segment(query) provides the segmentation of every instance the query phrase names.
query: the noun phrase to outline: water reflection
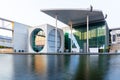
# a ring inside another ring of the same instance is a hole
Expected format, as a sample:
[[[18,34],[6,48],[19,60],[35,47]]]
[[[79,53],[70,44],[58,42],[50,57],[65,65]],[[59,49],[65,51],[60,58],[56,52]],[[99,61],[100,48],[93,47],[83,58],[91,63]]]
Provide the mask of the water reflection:
[[[78,67],[76,72],[74,80],[81,80],[79,79],[84,80],[103,80],[105,74],[107,69],[108,69],[109,64],[108,63],[109,57],[104,55],[105,56],[91,55],[92,56],[88,55],[87,56],[85,55],[81,56],[80,55]]]
[[[0,55],[0,80],[14,80],[12,79],[13,77],[13,56],[9,55]]]
[[[70,71],[69,67],[70,69],[70,66],[69,66],[71,62],[70,63],[71,59],[70,61],[71,57],[69,56],[58,55],[52,56],[54,55],[46,57],[48,58],[48,65],[47,69],[48,73],[47,71],[48,77],[48,79],[51,80],[62,80],[66,79],[69,80],[71,76],[72,75],[68,75],[71,74]]]
[[[32,76],[36,76],[33,74],[32,75],[33,71],[32,67],[33,67],[31,63],[33,63],[29,61],[29,57],[32,57],[30,56],[28,57],[27,55],[16,55],[14,56],[13,57],[13,70],[14,68],[13,72],[14,72],[13,80],[25,80],[27,78],[31,80]]]
[[[109,62],[109,70],[107,70],[107,74],[106,75],[105,80],[120,80],[119,78],[120,76],[120,55],[116,55],[118,56],[114,55],[112,56],[111,57],[111,58]]]
[[[120,70],[119,71],[120,65],[120,56],[116,55],[110,55],[112,56],[106,55],[69,55],[0,55],[0,80],[119,80]]]
[[[47,56],[45,55],[35,55],[34,58],[34,63],[33,61],[35,72],[41,75],[43,75],[47,73]]]

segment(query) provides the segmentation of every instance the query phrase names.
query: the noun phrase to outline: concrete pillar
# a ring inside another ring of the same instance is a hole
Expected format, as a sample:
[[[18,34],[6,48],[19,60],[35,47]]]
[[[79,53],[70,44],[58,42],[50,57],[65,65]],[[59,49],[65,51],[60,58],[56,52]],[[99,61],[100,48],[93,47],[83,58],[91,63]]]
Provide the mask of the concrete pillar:
[[[89,51],[89,15],[87,15],[87,54]]]
[[[72,26],[72,21],[70,21],[70,25],[71,35],[71,54],[72,52],[72,30],[73,24]]]
[[[59,16],[55,15],[56,23],[55,34],[55,52],[57,52],[57,17]]]

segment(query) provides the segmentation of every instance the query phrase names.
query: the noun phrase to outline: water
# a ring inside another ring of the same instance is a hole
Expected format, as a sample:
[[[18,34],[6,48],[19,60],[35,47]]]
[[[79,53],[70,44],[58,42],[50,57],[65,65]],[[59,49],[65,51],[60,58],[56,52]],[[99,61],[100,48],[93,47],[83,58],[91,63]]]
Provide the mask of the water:
[[[120,55],[82,55],[17,55],[1,54],[0,57],[0,80],[120,80],[119,78],[120,76]]]

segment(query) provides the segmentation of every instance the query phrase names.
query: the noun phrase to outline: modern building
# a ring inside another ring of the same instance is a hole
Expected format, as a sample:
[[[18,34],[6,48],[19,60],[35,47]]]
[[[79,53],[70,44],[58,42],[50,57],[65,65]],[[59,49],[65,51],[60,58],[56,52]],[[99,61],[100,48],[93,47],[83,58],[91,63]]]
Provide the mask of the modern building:
[[[12,48],[13,52],[32,52],[30,53],[39,52],[45,52],[43,53],[50,52],[63,52],[64,50],[64,37],[63,30],[58,28],[55,28],[55,27],[48,24],[46,24],[34,27],[23,24],[16,22],[8,20],[1,18],[0,19],[0,32],[1,30],[0,37],[0,46],[1,48],[3,53],[3,49],[2,48],[8,48],[7,51],[10,47],[10,51]],[[4,35],[3,32],[7,32],[4,34],[8,34],[9,35]],[[57,36],[55,35],[57,32]]]
[[[99,52],[99,50],[102,50],[102,52],[105,52],[109,45],[109,30],[107,24],[107,23],[103,14],[102,11],[98,10],[93,10],[92,6],[90,9],[54,9],[40,10],[43,12],[56,19],[55,24],[56,22],[56,26],[55,27],[47,24],[34,27],[16,22],[4,19],[1,18],[1,25],[0,29],[8,30],[11,31],[11,42],[9,43],[6,38],[6,40],[9,45],[9,47],[12,47],[14,52],[33,52],[31,53],[40,52],[44,52],[42,53],[51,52],[65,52],[63,51],[72,52],[82,52],[87,53],[92,52]],[[64,30],[58,28],[57,21],[58,20],[68,25],[70,27],[66,27],[62,29]],[[8,22],[11,28],[3,27],[7,25],[8,25]],[[0,44],[1,43],[0,45],[5,46],[6,46],[5,43],[2,45],[3,42],[1,40]]]
[[[55,27],[48,24],[44,24],[46,25],[42,25],[35,27],[29,28],[28,44],[28,52],[45,52],[43,53],[50,52],[64,52],[64,37],[63,30],[62,30],[58,28],[57,29],[57,40],[56,38],[56,34],[55,36],[56,32],[56,28]]]
[[[57,52],[62,52],[64,51],[64,38],[63,34],[64,35],[62,30],[58,28],[57,29],[57,40],[56,37],[55,33],[56,28],[53,26],[47,24],[34,27],[30,27],[21,25],[22,24],[18,24],[15,26],[18,26],[14,28],[14,47],[13,47],[16,52],[28,52],[32,53],[41,52],[45,53],[48,52],[56,52],[56,49],[57,50]],[[57,49],[56,48],[56,46],[57,45]],[[56,43],[58,44],[56,44],[55,43]]]
[[[68,25],[69,25],[69,29],[68,28],[66,32],[64,29],[65,33],[65,50],[69,51],[70,52],[74,51],[75,47],[77,50],[75,51],[84,52],[93,52],[91,51],[99,52],[99,49],[103,49],[103,51],[105,51],[109,44],[109,30],[104,16],[102,12],[103,11],[98,10],[88,9],[50,9],[46,10],[40,10],[43,12],[49,15],[54,18],[56,17],[57,20],[59,20],[64,23]],[[67,31],[69,30],[69,32]]]
[[[110,47],[110,52],[120,52],[120,28],[113,28],[115,29],[110,29],[110,37],[111,35],[110,40],[111,40]]]
[[[5,38],[1,38],[0,42],[0,46],[7,47],[13,49],[13,52],[28,52],[28,46],[26,42],[28,39],[28,29],[32,26],[30,26],[23,24],[13,21],[1,18],[0,19],[0,31],[1,31],[0,35],[1,35]]]

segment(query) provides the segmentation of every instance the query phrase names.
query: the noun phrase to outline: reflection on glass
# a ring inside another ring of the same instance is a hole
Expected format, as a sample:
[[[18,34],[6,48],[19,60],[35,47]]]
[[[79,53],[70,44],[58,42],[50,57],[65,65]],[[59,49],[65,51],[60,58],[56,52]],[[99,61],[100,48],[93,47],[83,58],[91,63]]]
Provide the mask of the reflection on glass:
[[[32,38],[30,40],[31,46],[35,52],[38,52],[42,50],[45,45],[45,34],[43,30],[39,28],[37,28],[32,31],[34,32],[32,32],[30,37]]]
[[[54,51],[55,49],[55,29],[54,29],[50,31],[48,35],[48,42],[50,49]],[[57,50],[58,52],[61,46],[61,38],[60,33],[57,29]]]
[[[38,46],[44,46],[45,44],[45,37],[44,37],[37,35],[36,36],[35,41],[35,45]]]

